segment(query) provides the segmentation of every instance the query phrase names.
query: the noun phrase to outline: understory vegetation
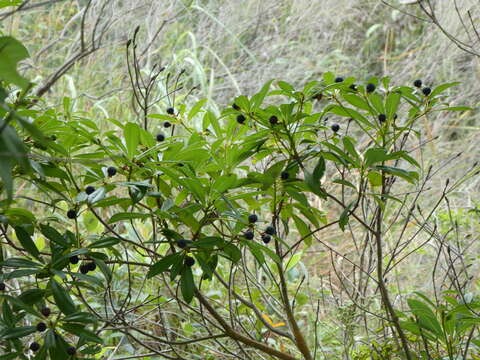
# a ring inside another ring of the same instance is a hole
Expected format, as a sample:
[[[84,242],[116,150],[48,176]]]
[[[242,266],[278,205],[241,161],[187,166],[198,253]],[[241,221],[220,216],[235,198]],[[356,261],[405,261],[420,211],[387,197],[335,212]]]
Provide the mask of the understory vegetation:
[[[439,360],[480,359],[479,227],[478,102],[478,4],[467,0],[445,4],[432,1],[214,1],[125,1],[91,0],[43,2],[0,0],[0,359],[59,359],[264,359]]]

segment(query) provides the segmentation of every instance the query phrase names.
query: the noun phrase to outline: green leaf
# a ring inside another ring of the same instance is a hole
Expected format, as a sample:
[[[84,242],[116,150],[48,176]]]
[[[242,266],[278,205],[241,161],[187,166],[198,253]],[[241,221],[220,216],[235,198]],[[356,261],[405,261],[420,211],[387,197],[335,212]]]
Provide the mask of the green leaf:
[[[58,307],[64,314],[68,315],[73,313],[76,311],[76,307],[72,299],[66,290],[55,280],[51,278],[50,282],[50,286],[53,296]]]
[[[195,286],[193,276],[192,270],[190,267],[186,267],[182,273],[180,281],[181,291],[184,299],[188,304],[192,301],[194,294],[194,290]]]
[[[421,327],[430,331],[439,337],[443,337],[442,327],[438,321],[436,316],[430,308],[430,307],[420,301],[413,299],[408,299],[407,302],[412,312],[418,319],[418,323]]]
[[[407,171],[403,169],[393,167],[383,166],[376,166],[376,169],[381,170],[394,176],[396,176],[402,178],[408,182],[414,184],[416,179],[417,181],[419,177],[419,173],[412,171]]]
[[[66,323],[62,324],[62,328],[68,332],[77,336],[89,342],[95,342],[93,343],[103,344],[103,340],[99,337],[93,332],[87,329],[83,326],[78,324]]]
[[[354,202],[352,202],[346,207],[344,209],[339,219],[339,226],[342,231],[345,231],[345,228],[349,221],[349,215],[351,207],[354,205]]]
[[[5,329],[0,332],[0,339],[6,340],[9,339],[15,339],[24,337],[29,335],[35,332],[37,327],[33,326],[25,326],[23,327],[18,327],[11,329]]]
[[[40,260],[40,255],[39,251],[27,231],[23,228],[19,226],[18,226],[14,228],[17,237],[22,246],[34,257]]]
[[[434,97],[434,96],[438,95],[446,90],[451,87],[457,86],[458,85],[462,83],[460,82],[450,82],[452,83],[448,83],[442,84],[438,86],[433,89],[430,95],[430,97]]]
[[[140,139],[140,129],[139,125],[135,123],[130,122],[125,125],[124,130],[124,137],[126,145],[128,158],[132,159],[136,152],[137,146],[139,145]]]
[[[181,255],[177,253],[173,254],[171,254],[165,257],[153,265],[152,266],[147,274],[147,279],[152,278],[152,277],[157,275],[168,270],[175,262],[177,262]]]
[[[386,103],[385,105],[386,111],[386,115],[388,119],[393,119],[395,114],[396,114],[398,107],[400,103],[401,96],[399,93],[395,92],[390,92],[392,93],[389,93],[386,99]]]
[[[323,176],[325,172],[326,166],[324,158],[320,156],[317,164],[314,169],[312,173],[305,171],[305,182],[310,190],[314,193],[323,198],[326,197],[320,189],[320,181]]]
[[[64,248],[68,248],[69,244],[59,232],[55,229],[48,225],[44,224],[40,224],[40,229],[43,235],[51,241],[59,245]]]
[[[11,6],[17,6],[21,4],[22,2],[22,0],[0,0],[0,8],[3,8]]]
[[[146,219],[150,217],[150,214],[140,213],[125,212],[121,212],[114,215],[109,219],[108,223],[111,224],[120,221],[136,219]]]
[[[22,258],[8,258],[8,259],[0,263],[0,266],[16,268],[34,268],[41,267],[42,265],[38,263]]]
[[[17,63],[29,57],[29,54],[26,48],[18,41],[12,37],[8,36],[0,37],[0,79],[1,79],[25,89],[29,86],[29,81],[17,72]]]
[[[260,265],[264,264],[265,262],[265,258],[260,248],[257,247],[258,244],[255,243],[251,240],[243,240],[242,242],[247,245],[251,252],[254,256]]]
[[[119,243],[120,243],[121,240],[115,237],[106,237],[91,243],[88,247],[91,248],[104,248],[111,247]]]
[[[368,167],[373,164],[381,162],[388,160],[387,151],[383,148],[371,148],[366,151],[366,152],[364,156],[365,166]]]

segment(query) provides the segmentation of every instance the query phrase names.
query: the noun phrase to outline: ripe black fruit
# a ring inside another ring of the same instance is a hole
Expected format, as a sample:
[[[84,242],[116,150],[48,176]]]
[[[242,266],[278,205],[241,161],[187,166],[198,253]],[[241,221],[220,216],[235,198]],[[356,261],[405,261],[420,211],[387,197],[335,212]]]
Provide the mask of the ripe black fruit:
[[[267,234],[263,234],[262,237],[262,241],[266,244],[268,244],[271,240],[271,236]]]
[[[344,81],[345,80],[341,77],[337,77],[336,79],[335,77],[335,82],[338,83],[340,83]]]
[[[190,267],[194,265],[195,263],[195,259],[189,256],[186,256],[184,262],[185,265]]]
[[[422,93],[426,96],[430,95],[431,93],[431,88],[427,87],[426,87],[422,89]]]
[[[369,93],[373,93],[371,92],[375,91],[376,87],[374,84],[370,83],[368,85],[367,83],[366,90]]]
[[[249,224],[250,223],[254,223],[258,221],[258,216],[255,214],[250,214],[248,217]]]
[[[0,283],[0,291],[4,291],[6,288],[6,287],[5,283],[1,282]]]
[[[81,265],[80,266],[80,272],[83,274],[87,274],[89,270],[87,264],[83,264]]]
[[[269,235],[274,235],[275,233],[275,227],[271,226],[269,226],[265,229],[265,233]]]
[[[46,330],[47,328],[46,324],[43,322],[41,322],[36,325],[36,328],[38,332],[42,332]]]
[[[239,109],[240,111],[240,107],[236,104],[234,104],[236,103],[232,104],[232,108],[238,111]]]
[[[166,120],[163,124],[164,127],[167,128],[171,127],[171,123],[167,121]]]
[[[340,130],[340,126],[338,124],[334,124],[331,126],[331,130],[336,133],[337,132]]]
[[[96,270],[96,266],[95,262],[90,262],[86,264],[87,270],[90,271],[94,271]]]
[[[79,261],[79,257],[76,255],[72,256],[71,256],[69,260],[70,263],[73,264],[77,264]]]
[[[244,124],[244,123],[246,119],[244,115],[240,114],[239,114],[236,119],[236,121],[240,124]]]
[[[386,121],[386,115],[384,114],[379,114],[378,117],[379,122],[380,122],[382,123]]]
[[[287,180],[289,177],[289,173],[286,171],[282,171],[280,177],[281,175],[281,179],[283,180]]]
[[[87,186],[85,189],[86,194],[89,195],[95,191],[95,188],[92,186]]]
[[[357,88],[356,84],[352,84],[349,86],[349,90],[350,89],[354,91],[358,90],[357,89]]]
[[[187,240],[183,239],[179,239],[178,241],[177,239],[177,245],[178,247],[183,249],[184,248],[187,246]]]
[[[107,172],[108,176],[112,177],[117,173],[117,169],[115,167],[111,166],[107,168]]]
[[[249,230],[250,231],[246,231],[244,234],[244,237],[248,240],[252,240],[254,238],[254,234],[253,232]]]
[[[67,217],[70,219],[75,219],[77,216],[77,212],[75,210],[71,209],[67,211]]]
[[[57,139],[56,135],[51,135],[50,138],[52,141],[56,141]]]
[[[174,113],[174,108],[172,107],[168,107],[170,108],[166,108],[168,109],[166,110],[168,114],[173,115]]]
[[[165,135],[161,133],[160,133],[156,135],[156,140],[159,142],[163,142],[165,139]]]
[[[421,88],[422,84],[422,80],[418,79],[414,81],[413,85],[418,88]]]
[[[41,314],[45,316],[46,317],[48,317],[51,313],[51,312],[50,308],[46,307],[43,307],[41,310]]]
[[[278,123],[278,119],[277,116],[273,115],[269,118],[269,122],[271,125],[275,125]]]
[[[70,355],[75,355],[76,351],[76,348],[73,346],[69,347],[67,349],[67,354]]]
[[[35,352],[39,350],[40,348],[40,344],[37,342],[32,342],[29,347],[31,351]]]

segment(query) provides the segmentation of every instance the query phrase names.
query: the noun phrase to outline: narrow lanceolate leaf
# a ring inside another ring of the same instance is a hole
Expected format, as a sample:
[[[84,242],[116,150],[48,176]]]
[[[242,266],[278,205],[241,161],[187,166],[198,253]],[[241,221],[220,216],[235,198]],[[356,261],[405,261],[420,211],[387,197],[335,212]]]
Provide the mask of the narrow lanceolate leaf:
[[[19,226],[15,227],[15,232],[18,239],[22,246],[34,257],[38,259],[40,259],[40,254],[35,244],[26,230]]]
[[[4,340],[11,339],[16,339],[24,337],[29,335],[35,332],[37,327],[33,326],[25,326],[23,327],[19,327],[11,329],[5,329],[0,332],[0,338]]]
[[[181,289],[182,295],[184,299],[188,304],[192,301],[194,293],[194,288],[195,286],[193,277],[192,270],[189,266],[188,268],[185,268],[182,274],[180,282]]]
[[[172,254],[165,257],[161,260],[155,263],[150,269],[147,275],[147,278],[150,278],[159,274],[169,269],[172,264],[176,262],[180,255],[176,253],[177,254]]]
[[[126,145],[127,150],[127,154],[130,160],[131,159],[132,159],[136,152],[137,146],[139,145],[140,139],[140,128],[138,124],[132,123],[130,122],[125,125],[124,130],[124,137]]]
[[[76,307],[72,299],[65,288],[64,288],[56,281],[53,278],[50,283],[50,286],[55,302],[60,310],[67,315],[76,312]]]

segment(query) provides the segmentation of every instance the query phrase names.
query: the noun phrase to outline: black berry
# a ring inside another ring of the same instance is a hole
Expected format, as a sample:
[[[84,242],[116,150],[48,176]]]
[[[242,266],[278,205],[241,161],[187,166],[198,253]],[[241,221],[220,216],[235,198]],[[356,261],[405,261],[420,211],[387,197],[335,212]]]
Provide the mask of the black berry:
[[[48,317],[51,313],[51,312],[50,308],[46,307],[43,307],[40,312],[42,312],[40,313],[46,317]]]
[[[36,325],[36,328],[38,332],[42,332],[46,330],[47,328],[46,324],[43,322],[41,322]]]
[[[340,130],[340,126],[337,124],[332,124],[331,129],[334,133],[338,132]]]
[[[171,123],[167,121],[166,120],[163,124],[164,127],[167,128],[171,127]]]
[[[281,179],[283,180],[287,180],[289,177],[289,173],[286,171],[282,171],[280,177],[281,175]]]
[[[384,114],[379,114],[378,117],[379,122],[380,122],[382,123],[386,121],[386,115]]]
[[[366,90],[369,93],[373,93],[371,92],[375,91],[376,87],[374,84],[370,83],[368,85],[367,83]]]
[[[156,135],[156,139],[158,142],[162,142],[166,139],[165,138],[164,134],[159,133],[159,134]]]
[[[340,83],[344,81],[345,80],[341,77],[337,77],[335,80],[336,83]]]
[[[76,255],[72,256],[71,256],[69,260],[70,263],[73,264],[77,264],[79,261],[79,257]]]
[[[87,264],[83,264],[81,265],[80,266],[80,272],[83,274],[87,274],[89,270]]]
[[[57,139],[56,135],[51,135],[50,138],[52,141],[56,141]]]
[[[35,352],[39,350],[40,348],[40,344],[37,342],[32,342],[29,347],[31,351]]]
[[[234,103],[232,106],[232,108],[238,111],[239,109],[240,111],[240,107],[236,104]]]
[[[179,239],[178,241],[177,239],[177,245],[178,247],[183,249],[184,248],[187,246],[187,240],[183,239]]]
[[[271,125],[276,125],[278,123],[278,119],[277,116],[273,115],[269,118],[269,121]]]
[[[195,259],[189,256],[186,256],[184,262],[185,265],[190,267],[194,265],[195,263]]]
[[[426,87],[422,89],[422,93],[426,96],[430,95],[431,93],[431,88],[427,87]]]
[[[249,224],[250,223],[254,223],[258,221],[258,216],[255,214],[250,214],[248,217]]]
[[[266,244],[268,244],[271,240],[271,236],[267,234],[263,234],[261,238],[262,238],[262,241]]]
[[[170,108],[166,108],[168,109],[166,110],[168,114],[173,115],[174,113],[174,108],[172,107],[168,107]]]
[[[244,115],[240,114],[239,114],[236,119],[236,121],[240,124],[244,124],[244,123],[246,119]]]
[[[77,216],[77,212],[75,210],[71,209],[67,211],[67,217],[70,219],[75,219]]]
[[[350,89],[354,91],[358,90],[357,89],[357,88],[356,84],[352,84],[349,86],[349,90]]]
[[[76,348],[73,346],[69,347],[67,349],[67,354],[70,355],[75,355],[76,351]]]
[[[414,81],[413,85],[418,88],[421,88],[423,83],[422,84],[422,80],[418,79]]]
[[[92,186],[87,186],[85,189],[86,194],[89,195],[95,191],[95,188]]]
[[[269,226],[265,229],[265,233],[269,235],[274,235],[276,231],[275,232],[275,227],[271,226]]]
[[[6,287],[5,283],[1,282],[0,283],[0,291],[4,291],[6,288]]]
[[[247,231],[244,233],[244,237],[248,240],[252,240],[254,237],[254,233],[251,231]]]
[[[90,262],[86,264],[87,270],[90,271],[94,271],[96,270],[96,266],[95,262]]]
[[[109,177],[113,177],[117,172],[117,169],[115,167],[111,166],[107,168],[107,173]]]

